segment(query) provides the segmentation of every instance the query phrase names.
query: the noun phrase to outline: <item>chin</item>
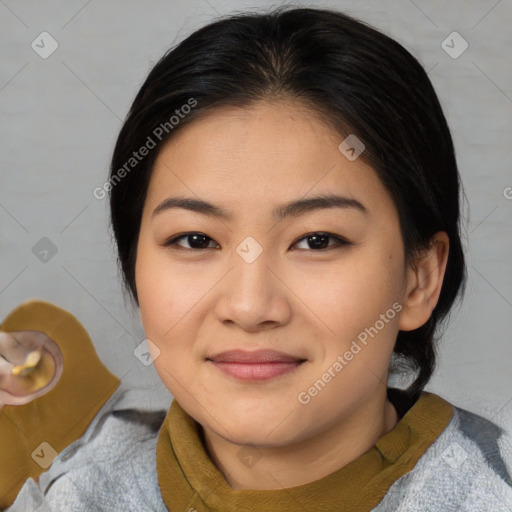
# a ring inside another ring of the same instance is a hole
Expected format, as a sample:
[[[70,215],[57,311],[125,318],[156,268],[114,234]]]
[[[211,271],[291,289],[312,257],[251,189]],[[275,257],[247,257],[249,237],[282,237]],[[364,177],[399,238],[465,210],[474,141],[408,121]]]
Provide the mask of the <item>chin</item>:
[[[250,429],[243,428],[233,429],[229,429],[229,436],[224,434],[222,437],[231,443],[241,446],[253,446],[261,448],[274,448],[287,445],[294,442],[294,438],[290,436],[290,431],[285,436],[282,432],[276,435],[273,433],[269,437],[268,432],[263,432],[260,425],[252,425]],[[225,431],[217,432],[220,435]]]
[[[285,414],[281,416],[273,411],[267,409],[264,414],[260,414],[256,411],[251,414],[246,414],[238,415],[227,410],[225,418],[221,423],[224,428],[219,429],[219,425],[213,425],[217,433],[227,438],[231,442],[242,445],[252,445],[274,447],[289,443],[298,437],[299,431],[297,423]]]

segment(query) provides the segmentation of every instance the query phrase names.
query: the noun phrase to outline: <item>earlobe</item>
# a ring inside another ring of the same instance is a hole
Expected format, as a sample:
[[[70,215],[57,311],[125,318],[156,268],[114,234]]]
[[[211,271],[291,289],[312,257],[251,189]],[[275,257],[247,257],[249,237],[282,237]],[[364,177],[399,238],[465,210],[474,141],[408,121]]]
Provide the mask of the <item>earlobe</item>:
[[[438,301],[445,273],[449,250],[449,238],[445,232],[441,231],[434,235],[428,248],[423,251],[416,260],[414,268],[408,268],[406,288],[402,303],[403,307],[399,321],[399,330],[406,331],[417,329],[426,323],[430,317]]]

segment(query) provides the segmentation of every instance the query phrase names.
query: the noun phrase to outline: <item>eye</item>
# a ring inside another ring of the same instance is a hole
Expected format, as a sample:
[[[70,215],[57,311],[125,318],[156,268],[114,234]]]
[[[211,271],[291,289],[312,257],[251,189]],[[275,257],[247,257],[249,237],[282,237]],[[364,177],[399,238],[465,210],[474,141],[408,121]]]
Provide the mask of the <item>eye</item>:
[[[195,232],[191,232],[173,238],[164,243],[165,246],[175,246],[178,248],[187,250],[202,249],[208,249],[213,247],[208,247],[209,242],[213,242],[215,241],[203,233]],[[190,247],[185,247],[177,242],[183,239],[185,239],[189,246]]]
[[[307,244],[307,247],[303,247],[298,249],[313,249],[316,251],[320,251],[333,248],[349,245],[351,245],[351,243],[344,239],[336,235],[324,232],[314,232],[316,233],[311,233],[303,237],[296,241],[293,245],[294,246],[303,241]],[[329,239],[333,240],[335,242],[329,245]]]
[[[293,247],[300,243],[306,243],[308,247],[299,247],[299,249],[314,249],[316,252],[343,246],[352,245],[350,242],[336,235],[324,232],[315,232],[304,236],[292,244]],[[176,236],[170,239],[163,244],[165,246],[173,246],[176,248],[186,250],[197,250],[215,248],[219,246],[215,241],[203,233],[197,232],[191,232]],[[178,242],[184,240],[189,245],[187,247]],[[210,242],[214,242],[217,246],[210,246]],[[330,239],[334,243],[329,243]]]

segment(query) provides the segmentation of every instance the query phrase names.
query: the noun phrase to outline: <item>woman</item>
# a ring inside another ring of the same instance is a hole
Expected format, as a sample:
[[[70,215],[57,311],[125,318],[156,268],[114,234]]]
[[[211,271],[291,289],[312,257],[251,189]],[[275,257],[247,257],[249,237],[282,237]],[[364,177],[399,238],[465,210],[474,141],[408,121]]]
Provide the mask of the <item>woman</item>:
[[[337,11],[283,8],[264,14],[246,14],[226,17],[201,28],[163,56],[150,73],[136,97],[116,143],[109,181],[96,193],[109,192],[112,224],[126,287],[138,306],[156,370],[175,399],[167,415],[148,415],[123,407],[123,390],[116,391],[95,418],[82,438],[64,450],[37,483],[28,479],[10,510],[177,510],[181,511],[300,510],[483,510],[509,510],[512,503],[510,436],[495,424],[423,390],[435,368],[435,332],[462,290],[466,270],[459,232],[459,178],[450,132],[432,85],[419,63],[401,45],[374,29]],[[406,390],[388,388],[389,373],[409,368],[413,380]]]

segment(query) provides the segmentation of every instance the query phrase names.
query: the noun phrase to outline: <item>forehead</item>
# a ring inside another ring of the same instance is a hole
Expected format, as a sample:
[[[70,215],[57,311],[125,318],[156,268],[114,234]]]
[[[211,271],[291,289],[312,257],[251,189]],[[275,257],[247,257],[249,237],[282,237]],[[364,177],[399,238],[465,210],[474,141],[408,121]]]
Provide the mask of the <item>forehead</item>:
[[[351,161],[338,149],[343,137],[321,119],[317,113],[300,104],[286,102],[259,103],[247,108],[230,108],[218,109],[185,125],[162,147],[154,165],[147,198],[150,207],[170,195],[196,196],[235,209],[241,207],[250,213],[284,201],[320,194],[342,194],[381,208],[394,208],[391,199],[374,170],[360,158]]]

